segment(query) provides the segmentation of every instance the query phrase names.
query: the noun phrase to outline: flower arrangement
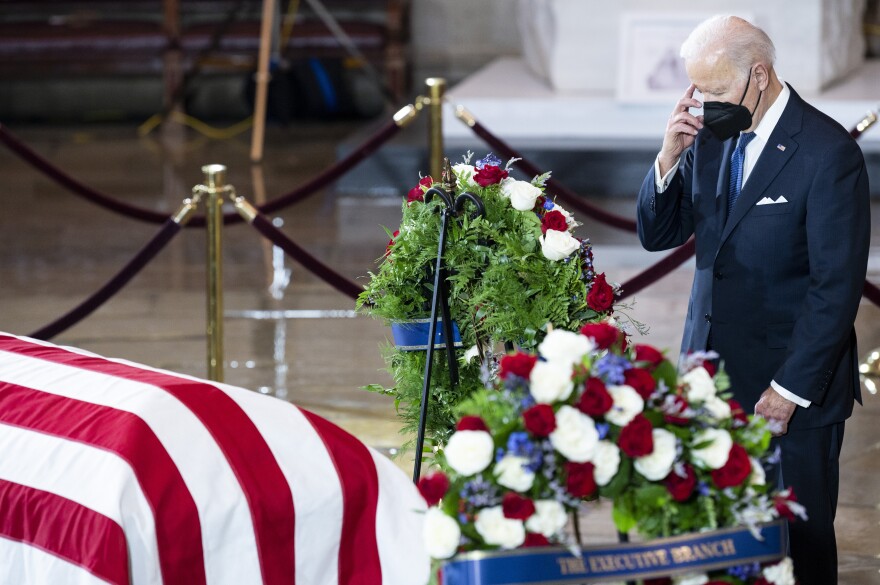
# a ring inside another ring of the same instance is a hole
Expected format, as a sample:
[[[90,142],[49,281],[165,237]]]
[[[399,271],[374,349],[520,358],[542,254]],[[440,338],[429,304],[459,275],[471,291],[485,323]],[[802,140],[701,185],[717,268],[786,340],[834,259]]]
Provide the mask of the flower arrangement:
[[[584,499],[611,498],[613,520],[619,532],[636,531],[647,538],[664,537],[745,524],[759,538],[759,524],[779,518],[806,517],[790,490],[772,494],[765,482],[764,467],[776,457],[768,452],[770,434],[761,418],[747,416],[728,394],[728,379],[711,365],[716,353],[686,355],[678,371],[658,350],[646,345],[629,346],[625,335],[610,323],[587,324],[577,333],[554,328],[537,347],[538,353],[518,352],[502,357],[496,387],[481,390],[459,405],[460,416],[455,431],[435,457],[440,469],[420,479],[419,488],[429,504],[425,529],[426,547],[434,558],[445,559],[464,551],[506,549],[554,544],[574,545],[566,526]],[[674,582],[794,585],[790,560],[771,567],[741,566],[716,575],[692,575]],[[670,583],[669,579],[645,582]]]
[[[460,356],[459,384],[451,384],[443,353],[438,351],[432,377],[431,402],[427,423],[427,437],[445,442],[455,423],[455,405],[482,387],[498,367],[492,348],[505,342],[532,350],[546,335],[547,322],[575,330],[583,324],[607,318],[614,310],[615,287],[594,270],[591,243],[572,235],[577,223],[569,212],[554,202],[543,187],[550,173],[523,182],[510,176],[511,160],[505,165],[491,154],[471,165],[471,152],[463,162],[452,167],[455,180],[453,199],[468,191],[480,197],[485,207],[484,216],[472,218],[466,213],[450,222],[444,256],[448,272],[447,286],[451,316],[458,326],[464,348],[472,348]],[[358,307],[388,322],[428,317],[440,221],[441,198],[425,202],[426,190],[443,186],[430,177],[424,177],[412,189],[403,205],[400,229],[391,233],[386,252],[358,300]],[[393,389],[371,384],[367,389],[392,396],[404,421],[402,432],[413,432],[417,426],[426,355],[423,351],[406,351],[390,346],[386,350],[386,360],[395,382]]]

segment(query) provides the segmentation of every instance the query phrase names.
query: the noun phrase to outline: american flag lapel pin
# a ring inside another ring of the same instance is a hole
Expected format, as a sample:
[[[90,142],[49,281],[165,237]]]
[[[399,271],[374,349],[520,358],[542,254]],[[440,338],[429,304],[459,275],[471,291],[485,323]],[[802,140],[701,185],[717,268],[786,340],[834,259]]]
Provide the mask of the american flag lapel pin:
[[[784,152],[786,148],[783,144],[777,144],[777,147],[779,150]]]

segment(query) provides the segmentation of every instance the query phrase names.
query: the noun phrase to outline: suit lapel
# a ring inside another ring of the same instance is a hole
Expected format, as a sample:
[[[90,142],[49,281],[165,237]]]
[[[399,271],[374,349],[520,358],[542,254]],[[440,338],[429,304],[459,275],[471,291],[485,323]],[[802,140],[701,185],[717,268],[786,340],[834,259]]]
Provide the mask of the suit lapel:
[[[746,182],[734,207],[724,226],[719,245],[723,245],[738,224],[759,200],[774,179],[791,158],[799,146],[792,137],[800,131],[801,127],[803,108],[802,101],[792,88],[789,101],[779,121],[771,134]],[[729,169],[729,161],[725,168]],[[721,184],[722,176],[718,176]],[[729,171],[723,175],[728,176]]]

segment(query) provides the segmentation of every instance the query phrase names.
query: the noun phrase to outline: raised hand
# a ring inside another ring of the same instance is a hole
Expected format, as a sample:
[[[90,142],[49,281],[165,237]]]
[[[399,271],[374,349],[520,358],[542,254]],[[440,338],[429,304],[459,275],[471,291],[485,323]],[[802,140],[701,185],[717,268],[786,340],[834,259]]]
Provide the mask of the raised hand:
[[[698,132],[703,126],[703,116],[693,116],[689,111],[689,107],[702,108],[702,103],[692,97],[696,87],[691,83],[682,98],[678,101],[669,118],[662,147],[658,159],[661,175],[665,175],[677,162],[682,152],[692,145]]]

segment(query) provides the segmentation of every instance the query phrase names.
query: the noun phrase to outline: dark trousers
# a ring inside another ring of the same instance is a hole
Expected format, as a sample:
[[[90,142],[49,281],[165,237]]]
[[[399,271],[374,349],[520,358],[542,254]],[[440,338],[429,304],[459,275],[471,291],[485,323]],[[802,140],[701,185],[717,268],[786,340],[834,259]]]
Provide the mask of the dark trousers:
[[[805,521],[799,520],[789,523],[790,553],[794,563],[794,571],[800,585],[837,585],[837,552],[834,525],[837,504],[839,483],[839,459],[844,433],[844,422],[823,427],[800,430],[790,430],[787,435],[773,440],[781,448],[782,486],[793,488],[798,502],[805,506],[809,519]],[[779,485],[778,469],[766,478],[770,486]]]

